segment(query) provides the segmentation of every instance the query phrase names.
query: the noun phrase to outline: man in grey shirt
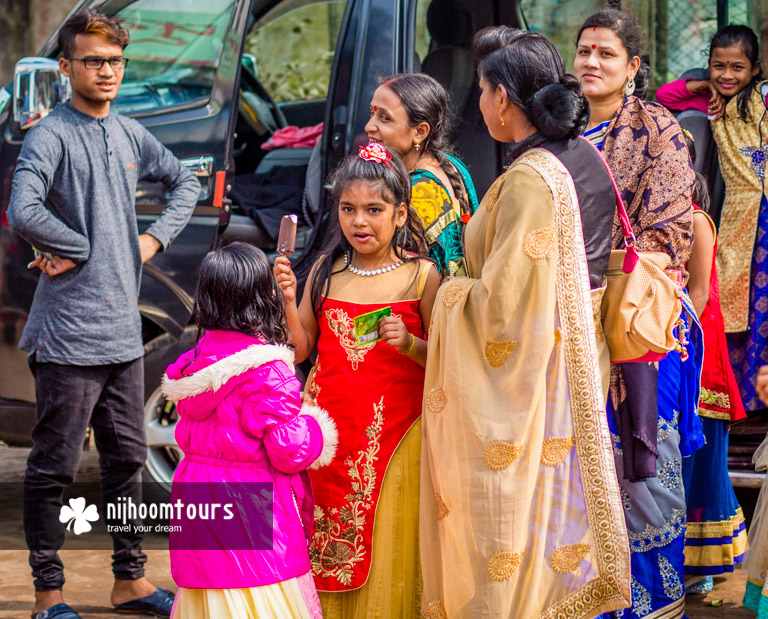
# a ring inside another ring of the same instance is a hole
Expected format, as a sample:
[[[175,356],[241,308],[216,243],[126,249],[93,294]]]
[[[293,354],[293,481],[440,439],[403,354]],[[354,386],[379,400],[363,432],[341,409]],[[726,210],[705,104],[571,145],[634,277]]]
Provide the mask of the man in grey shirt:
[[[37,417],[24,485],[24,522],[36,592],[33,616],[74,619],[80,616],[62,601],[63,566],[57,552],[64,542],[65,530],[59,519],[63,491],[75,478],[88,425],[92,425],[99,453],[104,503],[115,502],[118,497],[130,497],[137,505],[141,500],[140,478],[147,450],[143,424],[143,350],[138,299],[142,264],[170,244],[188,222],[201,189],[194,176],[138,122],[109,111],[122,81],[128,35],[112,18],[89,11],[72,16],[59,31],[60,71],[71,79],[72,98],[59,106],[27,134],[14,175],[8,218],[11,227],[40,252],[30,267],[42,270],[20,346],[30,353],[30,366],[35,377]],[[145,611],[168,617],[174,595],[151,585],[144,577],[140,533],[114,532],[112,604],[120,611]],[[164,183],[171,194],[164,212],[145,234],[138,235],[134,196],[139,179]]]

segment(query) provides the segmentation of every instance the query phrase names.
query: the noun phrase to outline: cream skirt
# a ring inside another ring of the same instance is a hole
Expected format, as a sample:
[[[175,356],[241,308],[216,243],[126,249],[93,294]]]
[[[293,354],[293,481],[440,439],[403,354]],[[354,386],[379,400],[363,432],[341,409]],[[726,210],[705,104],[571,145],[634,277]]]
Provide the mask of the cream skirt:
[[[191,589],[179,588],[171,615],[172,619],[270,619],[274,618],[289,619],[322,619],[322,613],[311,573],[303,576],[274,584],[256,587],[235,589]]]

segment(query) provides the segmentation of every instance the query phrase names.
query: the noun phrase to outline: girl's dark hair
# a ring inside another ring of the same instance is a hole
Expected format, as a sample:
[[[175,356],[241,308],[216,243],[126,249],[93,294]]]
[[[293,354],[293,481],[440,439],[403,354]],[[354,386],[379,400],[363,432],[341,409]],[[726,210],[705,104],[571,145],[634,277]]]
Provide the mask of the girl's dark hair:
[[[695,177],[695,182],[691,201],[704,211],[709,213],[710,207],[710,201],[709,186],[706,178],[698,171],[694,171]],[[692,164],[695,164],[696,158],[696,151],[693,139],[687,130],[683,130],[683,135],[691,160]]]
[[[578,32],[576,39],[577,46],[583,31],[589,28],[605,28],[611,30],[619,39],[627,52],[629,61],[636,56],[641,59],[640,66],[634,78],[635,84],[635,96],[641,99],[645,99],[647,95],[650,75],[650,68],[647,55],[641,52],[644,45],[644,35],[642,29],[635,17],[616,9],[608,8],[597,11],[589,16]]]
[[[430,131],[422,145],[422,154],[429,154],[434,157],[448,178],[454,193],[459,203],[462,213],[470,214],[470,206],[461,176],[446,154],[451,152],[449,137],[452,128],[451,115],[448,103],[448,96],[443,86],[432,77],[423,73],[401,74],[379,81],[396,94],[405,109],[412,127],[424,122],[429,125]]]
[[[742,25],[727,25],[717,30],[710,43],[709,58],[710,62],[713,48],[740,47],[750,63],[752,69],[759,64],[759,45],[757,36],[749,27]],[[761,69],[737,95],[737,106],[739,117],[743,120],[747,120],[749,116],[748,102],[756,85],[763,80]]]
[[[578,81],[574,76],[566,74],[560,54],[551,42],[540,34],[503,26],[484,28],[473,37],[473,54],[479,65],[479,71],[484,80],[495,90],[499,85],[504,87],[509,101],[521,108],[535,128],[546,138],[556,140],[568,139],[579,135],[587,125],[589,118],[589,108]]]
[[[411,182],[406,168],[399,156],[386,149],[392,156],[390,161],[392,167],[384,163],[364,160],[357,153],[348,155],[330,176],[331,189],[334,200],[337,205],[343,193],[355,183],[362,182],[378,189],[384,201],[397,206],[404,202],[408,215],[406,223],[403,227],[396,229],[391,242],[393,249],[400,260],[409,261],[425,255],[427,245],[422,226],[410,207],[411,195]],[[318,259],[310,288],[312,305],[317,315],[321,308],[330,288],[331,276],[347,269],[346,264],[336,271],[332,270],[335,262],[344,255],[351,255],[353,249],[344,235],[339,224],[338,206],[331,211],[328,240]]]
[[[274,277],[272,268],[264,252],[254,246],[241,242],[234,242],[229,245],[208,253],[200,265],[193,317],[198,327],[198,340],[204,331],[217,330],[237,331],[254,336],[261,336],[271,344],[288,344],[289,338],[285,323],[284,296]]]

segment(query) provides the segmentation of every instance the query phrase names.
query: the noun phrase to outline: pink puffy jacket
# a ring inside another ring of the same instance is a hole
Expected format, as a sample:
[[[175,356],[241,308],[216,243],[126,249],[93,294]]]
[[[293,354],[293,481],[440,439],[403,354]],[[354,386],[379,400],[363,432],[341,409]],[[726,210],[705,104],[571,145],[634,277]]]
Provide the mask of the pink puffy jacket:
[[[163,393],[168,400],[178,402],[177,410],[180,418],[175,431],[177,441],[185,456],[175,473],[173,482],[272,482],[274,486],[273,523],[273,546],[271,550],[189,550],[189,545],[175,544],[171,533],[171,571],[176,584],[186,588],[241,588],[267,585],[304,575],[310,570],[307,546],[313,520],[313,498],[306,469],[327,465],[335,455],[337,436],[335,424],[321,408],[308,406],[301,408],[300,385],[293,368],[293,353],[288,347],[264,344],[260,339],[237,332],[209,331],[202,337],[195,350],[188,351],[169,367],[163,381]]]

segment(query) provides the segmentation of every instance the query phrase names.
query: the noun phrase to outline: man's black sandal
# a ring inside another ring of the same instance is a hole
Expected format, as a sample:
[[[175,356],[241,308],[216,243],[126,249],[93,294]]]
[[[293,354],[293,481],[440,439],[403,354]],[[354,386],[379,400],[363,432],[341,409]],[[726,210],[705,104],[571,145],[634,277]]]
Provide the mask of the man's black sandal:
[[[43,611],[31,615],[31,619],[82,619],[81,616],[68,605],[64,603],[59,603]]]
[[[158,587],[153,594],[115,606],[114,610],[119,613],[124,613],[143,614],[165,619],[169,619],[175,595],[172,592]]]

